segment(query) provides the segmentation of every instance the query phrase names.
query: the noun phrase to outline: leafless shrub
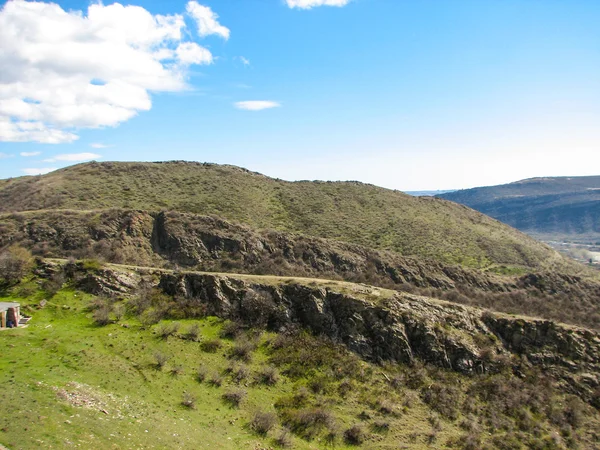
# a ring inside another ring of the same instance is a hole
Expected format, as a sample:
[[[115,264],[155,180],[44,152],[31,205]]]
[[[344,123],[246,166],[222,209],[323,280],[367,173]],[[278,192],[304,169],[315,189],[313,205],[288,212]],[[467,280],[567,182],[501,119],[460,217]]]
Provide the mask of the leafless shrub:
[[[246,395],[246,391],[239,389],[233,389],[226,392],[222,395],[223,400],[231,406],[234,407],[239,407]]]
[[[190,340],[196,342],[199,340],[200,332],[200,328],[198,323],[193,323],[187,330],[184,335],[185,339]]]
[[[208,370],[205,366],[201,364],[198,368],[196,372],[196,378],[198,382],[202,382],[206,380],[208,374]]]
[[[292,445],[292,440],[289,432],[287,429],[283,429],[274,440],[275,444],[279,447],[284,448],[290,448]]]
[[[276,384],[279,380],[279,374],[278,369],[273,366],[268,366],[263,368],[260,372],[258,377],[260,382],[267,385],[272,386]]]
[[[170,359],[170,356],[162,352],[158,351],[154,353],[154,357],[157,369],[162,369]]]
[[[222,347],[222,342],[218,339],[211,339],[202,342],[201,345],[202,350],[208,353],[214,353],[219,349]]]
[[[275,426],[277,422],[277,418],[275,414],[268,412],[257,411],[253,415],[252,419],[250,423],[251,428],[259,435],[264,436]]]
[[[221,386],[223,382],[223,378],[222,377],[219,373],[215,372],[211,377],[209,381],[210,384],[215,387],[219,387]]]
[[[344,439],[348,445],[360,445],[364,442],[365,438],[365,434],[364,429],[360,424],[356,424],[344,431]]]
[[[196,397],[192,394],[187,391],[183,393],[183,396],[181,404],[186,407],[190,409],[195,409],[196,401]]]

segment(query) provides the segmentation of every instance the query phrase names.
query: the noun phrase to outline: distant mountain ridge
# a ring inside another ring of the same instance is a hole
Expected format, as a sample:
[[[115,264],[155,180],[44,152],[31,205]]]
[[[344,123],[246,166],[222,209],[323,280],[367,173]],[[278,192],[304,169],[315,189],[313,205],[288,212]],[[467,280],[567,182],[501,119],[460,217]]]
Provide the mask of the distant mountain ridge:
[[[432,197],[413,197],[403,193],[357,182],[333,182],[311,181],[288,182],[272,178],[234,166],[176,161],[156,163],[120,162],[89,163],[72,166],[41,176],[0,180],[0,212],[15,212],[29,210],[99,210],[115,208],[151,211],[167,210],[215,216],[247,225],[255,229],[269,229],[296,233],[357,244],[376,249],[392,251],[405,256],[432,258],[444,263],[475,267],[506,265],[534,268],[549,268],[555,264],[565,264],[564,259],[548,247],[515,230],[470,209]]]
[[[579,236],[600,237],[600,176],[586,176],[584,177],[549,177],[533,178],[502,185],[482,187],[441,194],[436,197],[463,204],[530,234],[553,236]]]

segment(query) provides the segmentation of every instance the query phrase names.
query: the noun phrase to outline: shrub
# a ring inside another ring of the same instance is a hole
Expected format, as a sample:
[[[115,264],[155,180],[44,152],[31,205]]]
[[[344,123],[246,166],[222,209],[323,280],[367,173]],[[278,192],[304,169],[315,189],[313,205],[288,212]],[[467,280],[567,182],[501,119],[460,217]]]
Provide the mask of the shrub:
[[[305,408],[290,414],[287,421],[291,427],[293,431],[308,439],[312,438],[324,429],[333,429],[335,426],[335,419],[330,412],[322,408]]]
[[[220,338],[227,338],[232,339],[238,336],[242,332],[242,327],[239,323],[234,321],[226,320],[223,325],[219,334]]]
[[[274,440],[275,444],[280,447],[283,448],[289,448],[292,446],[292,442],[290,434],[288,430],[284,428],[278,435]]]
[[[18,283],[33,267],[33,258],[30,251],[19,246],[15,245],[0,253],[0,284],[4,283],[10,285]]]
[[[111,309],[110,305],[106,304],[99,307],[93,312],[92,317],[94,323],[99,326],[103,326],[107,325],[111,322],[110,317]]]
[[[209,353],[214,353],[219,349],[222,347],[222,342],[218,339],[212,339],[204,341],[203,341],[201,345],[202,350]]]
[[[275,425],[277,421],[276,415],[270,412],[264,412],[258,411],[254,413],[254,414],[250,423],[251,428],[258,434],[263,436],[267,434]]]
[[[223,378],[222,377],[219,373],[215,372],[211,377],[211,378],[209,381],[210,384],[215,387],[219,387],[221,386],[223,382]]]
[[[186,339],[190,340],[195,342],[198,341],[200,334],[200,328],[198,323],[193,323],[187,330],[184,335]]]
[[[390,425],[389,421],[378,419],[373,422],[372,426],[373,430],[380,433],[389,431]]]
[[[344,431],[344,439],[347,444],[352,445],[360,445],[364,442],[365,438],[365,433],[363,428],[360,424],[356,424]]]
[[[242,364],[238,366],[232,365],[228,367],[227,371],[231,376],[233,381],[239,384],[250,376],[250,369],[246,365]]]
[[[158,326],[156,330],[159,337],[163,339],[167,339],[168,337],[173,335],[176,334],[179,329],[180,325],[178,322],[172,322],[170,323],[163,323]]]
[[[223,400],[231,406],[234,407],[239,407],[246,395],[246,391],[239,389],[233,389],[226,392],[222,395]]]
[[[236,343],[232,348],[230,352],[230,357],[247,362],[251,360],[252,353],[256,347],[255,344],[246,339],[239,339]]]
[[[157,369],[162,369],[170,359],[170,356],[162,352],[158,351],[154,353],[154,357]]]
[[[458,419],[458,405],[460,405],[461,393],[457,387],[450,384],[434,383],[422,392],[422,398],[430,407],[449,419],[454,420]]]
[[[63,286],[65,282],[65,277],[63,271],[57,272],[51,275],[51,277],[43,281],[41,286],[44,291],[48,297],[53,297]]]
[[[279,380],[279,373],[277,369],[273,366],[268,366],[263,368],[259,374],[259,381],[267,385],[272,386],[276,384]]]
[[[390,400],[386,399],[379,399],[377,402],[376,406],[379,411],[380,412],[385,415],[390,415],[395,414],[396,410],[395,405]]]
[[[175,376],[180,375],[184,372],[184,368],[183,365],[179,364],[177,364],[172,367],[170,372],[172,376]]]
[[[190,409],[195,409],[196,401],[196,397],[192,394],[187,391],[183,393],[183,396],[181,404],[186,407]]]
[[[208,370],[204,365],[200,365],[197,370],[196,373],[196,378],[198,382],[202,382],[206,379],[208,374]]]

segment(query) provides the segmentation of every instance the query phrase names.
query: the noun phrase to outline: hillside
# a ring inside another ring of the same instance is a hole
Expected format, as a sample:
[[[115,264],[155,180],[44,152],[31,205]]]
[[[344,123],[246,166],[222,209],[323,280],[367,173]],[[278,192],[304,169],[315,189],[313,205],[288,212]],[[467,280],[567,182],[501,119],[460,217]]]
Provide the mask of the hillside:
[[[569,239],[586,237],[590,240],[600,239],[600,176],[589,176],[587,177],[553,177],[528,179],[508,184],[470,189],[441,194],[438,197],[466,205],[525,232],[538,236]]]
[[[92,267],[85,262],[40,262],[32,275],[0,294],[1,301],[18,301],[32,318],[27,328],[1,331],[4,357],[0,359],[0,380],[5,387],[0,408],[0,442],[11,448],[256,448],[443,448],[460,449],[595,448],[600,424],[598,383],[600,338],[597,333],[540,320],[496,314],[420,296],[342,282],[268,276],[224,275],[118,266]]]
[[[555,251],[521,233],[483,215],[462,206],[434,198],[417,198],[398,192],[356,182],[288,182],[274,179],[236,167],[183,162],[149,163],[93,163],[71,166],[43,176],[17,178],[0,181],[0,212],[59,209],[90,210],[120,208],[152,211],[167,210],[212,215],[245,224],[255,229],[271,229],[342,241],[382,250],[394,251],[405,256],[425,257],[448,263],[474,267],[487,267],[491,265],[511,265],[541,269],[560,260]]]
[[[18,245],[30,250],[38,257],[90,259],[125,264],[163,268],[340,279],[435,296],[470,305],[482,306],[503,312],[531,315],[600,329],[600,283],[580,265],[557,258],[555,262],[546,261],[554,270],[541,270],[533,274],[522,268],[500,265],[486,271],[441,263],[433,259],[405,257],[394,252],[371,249],[359,245],[283,232],[255,230],[247,226],[213,217],[175,212],[154,213],[113,209],[96,212],[74,211],[33,211],[0,215],[0,248]]]

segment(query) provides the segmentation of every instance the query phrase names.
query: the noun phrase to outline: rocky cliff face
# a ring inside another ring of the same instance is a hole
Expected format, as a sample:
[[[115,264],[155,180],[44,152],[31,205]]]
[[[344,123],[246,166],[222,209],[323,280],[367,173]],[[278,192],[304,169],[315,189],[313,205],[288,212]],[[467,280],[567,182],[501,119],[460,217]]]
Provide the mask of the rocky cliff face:
[[[548,272],[518,276],[503,276],[479,270],[445,265],[436,261],[404,257],[395,253],[374,250],[352,244],[274,231],[258,231],[214,217],[177,213],[149,213],[141,211],[112,210],[100,212],[43,212],[16,214],[4,217],[0,224],[0,249],[15,242],[28,247],[37,255],[48,257],[98,258],[115,263],[157,267],[179,267],[205,271],[313,277],[346,280],[410,291],[429,290],[454,302],[484,306],[502,311],[535,315],[596,328],[600,325],[600,283],[585,277]]]
[[[69,274],[77,280],[79,287],[93,293],[122,296],[132,295],[140,283],[151,280],[154,285],[189,310],[200,311],[223,318],[241,321],[249,326],[266,328],[278,331],[300,328],[331,338],[366,359],[379,362],[386,361],[410,364],[418,360],[465,374],[492,372],[512,368],[516,371],[535,366],[549,374],[564,387],[588,401],[595,402],[600,391],[600,334],[589,330],[558,324],[550,321],[508,316],[406,293],[398,293],[365,286],[346,283],[323,285],[316,282],[270,277],[239,277],[190,272],[176,273],[148,269],[139,271],[106,268],[94,273],[83,271],[80,266]],[[55,266],[40,273],[57,270]]]

